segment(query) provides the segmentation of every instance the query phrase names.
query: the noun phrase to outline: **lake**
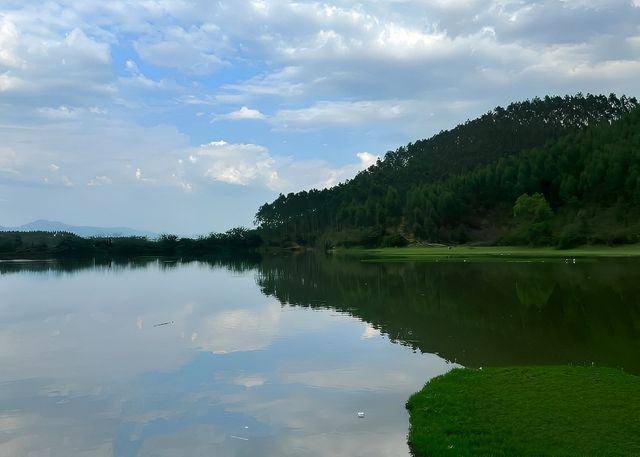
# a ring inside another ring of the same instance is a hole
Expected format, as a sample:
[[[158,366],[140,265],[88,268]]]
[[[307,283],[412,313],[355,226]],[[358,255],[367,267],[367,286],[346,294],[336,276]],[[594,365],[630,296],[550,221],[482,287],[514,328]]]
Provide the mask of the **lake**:
[[[624,260],[517,262],[452,262],[375,264],[322,256],[302,255],[210,261],[181,261],[162,259],[94,262],[0,262],[0,456],[286,456],[408,456],[406,399],[429,379],[459,365],[474,367],[531,364],[572,364],[613,366],[640,375],[640,261]]]

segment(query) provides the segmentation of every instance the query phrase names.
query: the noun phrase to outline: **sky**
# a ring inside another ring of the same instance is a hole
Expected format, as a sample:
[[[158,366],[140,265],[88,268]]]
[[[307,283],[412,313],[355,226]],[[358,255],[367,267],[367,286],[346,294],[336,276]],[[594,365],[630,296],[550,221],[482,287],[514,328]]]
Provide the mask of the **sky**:
[[[573,94],[583,92],[637,96],[640,78],[640,0],[386,0],[351,1],[207,0],[76,0],[24,1],[0,0],[0,225],[13,226],[44,218],[77,225],[120,226],[186,235],[223,231],[238,225],[251,226],[257,207],[283,193],[330,186],[351,178],[391,150],[483,114],[493,108],[537,96]]]

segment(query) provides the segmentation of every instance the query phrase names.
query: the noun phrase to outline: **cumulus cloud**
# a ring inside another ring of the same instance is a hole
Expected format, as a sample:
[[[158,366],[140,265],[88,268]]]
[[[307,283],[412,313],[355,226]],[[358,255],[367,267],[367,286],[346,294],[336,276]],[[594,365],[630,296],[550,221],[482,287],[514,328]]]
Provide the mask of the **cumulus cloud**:
[[[245,185],[252,183],[262,184],[271,189],[277,189],[280,179],[275,168],[275,162],[265,147],[253,144],[230,144],[222,140],[202,145],[189,157],[191,164],[197,164],[199,169],[203,170],[205,177],[230,184]]]
[[[46,2],[8,2],[0,15],[0,128],[4,137],[0,153],[0,184],[10,187],[10,201],[20,201],[17,185],[68,188],[66,196],[81,189],[97,198],[104,189],[166,188],[194,194],[222,185],[254,192],[254,199],[263,198],[259,190],[274,192],[331,185],[349,178],[372,162],[353,153],[367,149],[372,157],[409,141],[428,136],[502,104],[549,93],[610,92],[636,94],[640,60],[640,9],[637,0],[524,1],[520,0],[419,0],[352,2],[345,0],[297,2],[239,0],[234,3],[193,1],[98,2],[53,0]],[[16,216],[32,204],[12,209]],[[223,137],[228,143],[208,142]]]
[[[357,162],[338,167],[333,166],[326,161],[315,159],[297,159],[291,156],[273,155],[266,147],[255,144],[233,144],[220,140],[204,144],[189,153],[188,160],[180,162],[181,166],[187,167],[189,179],[197,180],[203,178],[214,180],[228,184],[245,186],[251,185],[279,192],[315,188],[321,189],[335,185],[340,182],[353,177],[360,171],[374,164],[379,157],[368,152],[356,153]],[[180,174],[187,179],[184,173]]]
[[[223,119],[230,120],[261,120],[266,119],[266,116],[258,110],[252,109],[245,106],[243,106],[239,109],[226,114],[214,116],[213,120],[219,120]]]
[[[61,101],[60,106],[68,104],[70,100],[86,102],[91,95],[98,96],[111,92],[110,79],[111,56],[109,44],[100,41],[89,36],[79,27],[75,27],[70,30],[58,30],[54,27],[37,27],[37,18],[24,14],[10,13],[0,16],[0,42],[2,50],[0,54],[0,88],[6,93],[29,100],[31,94],[40,94],[39,100]]]

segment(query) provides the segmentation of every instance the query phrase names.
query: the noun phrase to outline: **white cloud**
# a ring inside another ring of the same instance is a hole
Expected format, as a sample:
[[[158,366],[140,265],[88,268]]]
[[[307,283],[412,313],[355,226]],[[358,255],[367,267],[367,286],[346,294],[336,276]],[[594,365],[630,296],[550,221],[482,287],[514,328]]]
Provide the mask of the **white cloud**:
[[[221,92],[216,95],[215,99],[219,102],[228,102],[232,103],[253,98],[268,97],[287,98],[298,97],[305,94],[305,88],[308,84],[308,81],[302,81],[307,76],[302,67],[289,65],[277,70],[255,76],[245,81],[239,81],[221,86]]]
[[[411,101],[383,100],[381,101],[333,102],[319,102],[309,107],[289,110],[280,110],[275,114],[273,122],[282,127],[294,126],[298,125],[313,126],[325,124],[354,124],[390,120],[397,119],[410,114]]]
[[[90,38],[79,28],[75,28],[65,37],[65,43],[74,56],[80,60],[87,61],[95,61],[101,64],[109,64],[111,59],[110,48],[108,44],[96,41]],[[63,58],[62,62],[65,66],[67,63],[67,59]]]
[[[45,117],[55,120],[62,120],[75,119],[80,116],[81,110],[71,107],[61,106],[56,108],[50,107],[43,107],[36,110],[39,114]]]
[[[375,163],[379,157],[367,152],[356,153],[358,162],[345,165],[341,167],[333,167],[328,163],[321,161],[297,161],[290,164],[286,172],[286,176],[288,176],[291,188],[307,189],[314,188],[320,189],[332,187],[339,183],[352,178],[359,172],[366,169]]]
[[[111,183],[111,179],[109,177],[105,176],[96,176],[96,177],[90,180],[87,184],[87,186],[94,187],[103,186],[108,184]]]
[[[130,73],[135,74],[139,73],[139,68],[135,61],[134,61],[130,59],[125,62],[125,67]]]
[[[227,64],[216,54],[224,47],[224,35],[220,33],[218,26],[211,24],[205,24],[200,26],[192,25],[186,29],[179,26],[172,26],[161,29],[159,34],[150,34],[136,41],[134,47],[142,59],[157,66],[174,68],[184,72],[198,74],[206,74],[213,73]]]
[[[179,164],[187,166],[187,176],[192,176],[193,180],[203,177],[228,184],[245,186],[252,185],[266,188],[272,191],[293,191],[314,188],[325,188],[354,177],[356,173],[371,166],[378,160],[378,156],[365,152],[356,153],[358,161],[336,168],[326,161],[314,159],[297,159],[293,157],[272,154],[266,147],[254,144],[232,144],[221,140],[205,144],[194,150],[190,151],[186,159]]]
[[[207,144],[201,145],[190,157],[190,161],[198,164],[199,169],[203,171],[205,177],[230,184],[245,185],[252,183],[256,183],[264,185],[270,189],[274,190],[278,188],[280,178],[275,168],[275,162],[265,147],[253,144],[230,144],[224,141],[214,141]]]
[[[222,115],[214,116],[213,120],[261,120],[266,119],[266,116],[258,110],[251,109],[243,105],[241,108],[235,111]]]
[[[125,69],[131,75],[128,77],[123,77],[118,79],[124,86],[131,86],[142,89],[157,90],[177,89],[179,87],[176,83],[171,82],[166,79],[156,80],[149,78],[142,73],[134,60],[127,60],[125,64]]]
[[[15,150],[12,148],[4,146],[0,146],[0,173],[15,175],[21,174],[15,169],[20,166],[19,161],[19,157]]]
[[[17,77],[13,76],[7,72],[0,74],[0,92],[18,91],[27,89],[29,87],[29,83]]]
[[[13,23],[3,19],[0,25],[0,64],[6,67],[21,67],[25,62],[17,55],[16,50],[19,39],[19,34],[17,29]]]
[[[253,193],[255,201],[263,190],[278,191],[333,185],[371,164],[376,154],[452,126],[500,104],[549,93],[612,92],[635,94],[640,65],[638,0],[591,1],[449,0],[413,0],[353,2],[345,0],[296,2],[240,0],[234,3],[174,0],[88,2],[53,0],[45,2],[8,2],[0,15],[0,122],[4,149],[0,149],[0,184],[56,187],[70,195],[80,190],[62,189],[65,184],[91,183],[93,197],[107,193],[98,177],[110,177],[110,191],[161,187],[182,194],[196,195],[217,183],[236,185],[233,192]],[[200,106],[212,106],[214,121],[260,120],[265,123],[209,123]],[[376,153],[348,161],[344,157],[365,149]],[[227,138],[228,144],[196,147],[215,138]],[[286,141],[299,146],[277,150]],[[16,186],[10,200],[23,195]],[[49,168],[52,163],[62,168],[59,172]]]
[[[19,115],[21,111],[31,109],[35,104],[59,107],[82,106],[100,98],[110,96],[114,91],[111,68],[111,56],[110,45],[86,34],[82,28],[76,25],[65,28],[58,28],[54,21],[40,20],[39,16],[42,12],[30,11],[27,6],[24,11],[6,11],[0,17],[0,91],[11,96],[11,100],[19,107],[15,115]],[[45,112],[41,114],[56,114]]]
[[[360,152],[362,153],[357,153],[356,155],[361,162],[362,167],[364,168],[368,168],[376,163],[380,158],[380,157],[367,152]]]

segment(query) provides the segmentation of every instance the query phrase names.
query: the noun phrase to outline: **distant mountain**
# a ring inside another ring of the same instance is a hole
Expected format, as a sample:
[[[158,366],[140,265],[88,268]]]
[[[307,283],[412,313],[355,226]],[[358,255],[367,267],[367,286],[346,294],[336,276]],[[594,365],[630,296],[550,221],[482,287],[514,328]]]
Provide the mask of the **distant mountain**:
[[[138,230],[126,227],[106,227],[76,226],[70,225],[55,221],[42,220],[38,220],[30,223],[15,227],[4,227],[0,226],[0,231],[18,231],[22,232],[33,231],[60,232],[69,232],[83,237],[102,236],[142,236],[150,238],[157,238],[158,234],[153,232]]]

